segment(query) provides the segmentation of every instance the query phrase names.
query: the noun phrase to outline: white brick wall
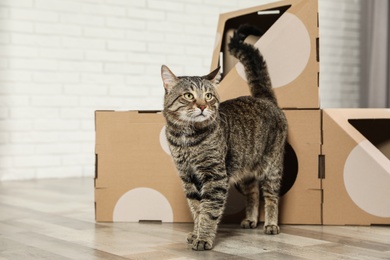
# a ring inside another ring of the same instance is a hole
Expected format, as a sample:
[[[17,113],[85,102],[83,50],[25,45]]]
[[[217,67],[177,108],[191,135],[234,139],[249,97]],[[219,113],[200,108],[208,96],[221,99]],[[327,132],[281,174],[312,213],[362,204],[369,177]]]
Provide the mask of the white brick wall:
[[[159,73],[161,64],[167,64],[178,74],[203,74],[208,73],[219,13],[270,2],[270,0],[184,0],[173,0],[167,1],[151,0],[0,0],[0,180],[82,176],[94,176],[94,111],[100,109],[162,109],[163,91]],[[323,106],[357,106],[359,72],[359,27],[359,1],[350,0],[338,1],[320,0],[321,46],[322,56],[321,92]]]

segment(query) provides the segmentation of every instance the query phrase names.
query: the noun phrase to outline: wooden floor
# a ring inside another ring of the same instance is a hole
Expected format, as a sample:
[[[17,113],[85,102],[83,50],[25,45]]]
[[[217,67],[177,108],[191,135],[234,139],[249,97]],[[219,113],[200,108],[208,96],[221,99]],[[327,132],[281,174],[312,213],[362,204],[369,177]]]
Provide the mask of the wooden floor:
[[[297,226],[282,226],[280,236],[265,236],[260,228],[253,230],[242,230],[236,225],[223,225],[219,230],[214,250],[205,252],[192,251],[185,243],[186,234],[193,228],[191,224],[116,223],[95,223],[94,216],[93,179],[66,179],[64,180],[53,180],[0,183],[0,259],[157,259],[161,260],[172,259],[317,259],[390,259],[390,227],[369,227]]]

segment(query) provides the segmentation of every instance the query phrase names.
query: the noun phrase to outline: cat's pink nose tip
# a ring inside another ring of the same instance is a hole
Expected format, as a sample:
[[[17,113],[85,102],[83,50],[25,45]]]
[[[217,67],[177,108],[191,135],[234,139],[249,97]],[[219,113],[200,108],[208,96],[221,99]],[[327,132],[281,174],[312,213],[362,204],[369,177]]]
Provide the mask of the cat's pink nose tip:
[[[200,111],[204,111],[205,110],[207,106],[205,105],[201,105],[197,107],[200,107],[198,108],[202,110]]]

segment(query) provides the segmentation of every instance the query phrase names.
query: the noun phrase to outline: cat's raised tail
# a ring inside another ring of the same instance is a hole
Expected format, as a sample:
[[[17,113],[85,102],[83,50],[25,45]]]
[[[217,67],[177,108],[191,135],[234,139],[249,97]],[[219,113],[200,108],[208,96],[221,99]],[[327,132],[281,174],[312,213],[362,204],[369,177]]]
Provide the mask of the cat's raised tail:
[[[277,102],[272,86],[266,62],[263,56],[257,48],[250,44],[244,42],[245,38],[250,35],[261,36],[263,33],[256,27],[248,24],[244,24],[239,27],[231,38],[228,46],[229,48],[229,52],[241,62],[244,66],[248,84],[250,88],[250,91],[253,97],[259,98],[263,98],[267,99],[276,104]]]

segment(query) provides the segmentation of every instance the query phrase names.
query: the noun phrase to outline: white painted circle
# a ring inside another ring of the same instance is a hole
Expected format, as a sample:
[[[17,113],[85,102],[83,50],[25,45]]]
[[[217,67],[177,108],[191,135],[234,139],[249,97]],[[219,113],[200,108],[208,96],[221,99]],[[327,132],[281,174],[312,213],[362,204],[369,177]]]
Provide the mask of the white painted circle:
[[[347,191],[350,197],[357,206],[366,212],[375,216],[382,217],[390,217],[390,160],[371,143],[367,139],[358,144],[350,153],[345,163],[344,170],[344,183]]]
[[[297,78],[303,71],[307,65],[310,57],[311,49],[311,45],[310,36],[304,24],[298,17],[293,14],[286,12],[281,16],[255,44],[255,45],[261,52],[266,60],[273,87],[274,88],[285,86]],[[239,75],[246,81],[245,71],[241,63],[237,63],[236,68]]]
[[[173,222],[173,211],[171,206],[168,200],[159,192],[155,190],[150,188],[139,188],[133,189],[125,193],[117,202],[114,209],[113,216],[113,222],[137,222],[140,220],[160,220],[163,222]]]
[[[171,155],[171,154],[168,143],[165,132],[166,128],[166,126],[164,126],[160,132],[159,138],[160,144],[161,148],[162,146],[163,151],[167,153],[170,157]]]

